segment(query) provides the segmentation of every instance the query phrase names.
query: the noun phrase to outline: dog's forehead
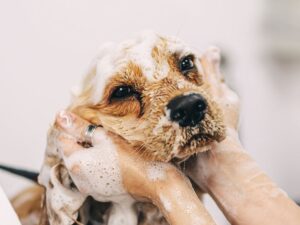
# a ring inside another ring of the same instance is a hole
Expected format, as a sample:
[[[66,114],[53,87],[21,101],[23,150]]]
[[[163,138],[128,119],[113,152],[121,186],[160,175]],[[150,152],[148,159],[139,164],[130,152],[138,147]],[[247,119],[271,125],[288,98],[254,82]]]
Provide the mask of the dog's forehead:
[[[97,71],[93,80],[94,92],[92,101],[96,102],[100,100],[103,94],[108,81],[122,69],[127,66],[129,62],[132,62],[139,66],[143,74],[150,83],[164,78],[168,73],[167,59],[162,62],[159,73],[157,73],[157,63],[152,55],[154,47],[162,50],[160,46],[164,46],[163,51],[169,55],[175,53],[180,56],[191,54],[198,54],[196,50],[191,48],[178,38],[173,36],[163,36],[151,31],[142,32],[134,38],[120,43],[105,43],[100,49],[96,58],[94,59],[92,67]]]

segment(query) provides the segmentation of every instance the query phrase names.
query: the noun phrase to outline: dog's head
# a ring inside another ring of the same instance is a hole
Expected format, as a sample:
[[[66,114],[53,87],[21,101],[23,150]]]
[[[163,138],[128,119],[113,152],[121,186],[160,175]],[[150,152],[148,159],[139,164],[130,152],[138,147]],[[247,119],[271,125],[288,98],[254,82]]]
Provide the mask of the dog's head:
[[[174,158],[184,158],[194,153],[207,150],[211,142],[220,141],[226,136],[221,112],[209,91],[209,85],[206,81],[199,56],[196,52],[189,48],[181,41],[173,37],[163,37],[151,32],[147,32],[140,35],[135,39],[118,44],[108,44],[103,47],[93,63],[90,70],[83,83],[81,90],[75,98],[71,106],[72,111],[94,124],[100,124],[105,128],[123,137],[144,156],[151,160],[168,161]]]

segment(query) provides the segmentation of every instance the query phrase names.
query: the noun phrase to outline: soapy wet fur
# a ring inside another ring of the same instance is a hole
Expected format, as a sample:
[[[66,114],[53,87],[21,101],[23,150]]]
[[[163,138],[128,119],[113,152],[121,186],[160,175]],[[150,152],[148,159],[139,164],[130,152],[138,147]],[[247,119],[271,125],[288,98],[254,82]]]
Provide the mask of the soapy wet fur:
[[[103,126],[105,130],[112,132],[124,138],[144,158],[151,161],[169,162],[174,159],[183,160],[196,153],[209,150],[211,142],[224,140],[225,136],[225,131],[222,119],[222,113],[210,93],[210,85],[205,82],[205,75],[202,69],[200,55],[177,38],[160,36],[152,32],[146,32],[131,40],[117,44],[108,44],[101,49],[99,54],[94,60],[81,86],[75,94],[71,104],[68,109],[91,123]],[[46,189],[46,202],[47,214],[52,224],[61,224],[61,218],[65,218],[67,224],[71,224],[79,218],[83,221],[88,221],[90,215],[86,213],[84,200],[87,196],[83,195],[72,182],[69,176],[63,176],[53,177],[53,169],[63,162],[56,139],[58,133],[54,125],[50,130],[48,136],[48,141],[45,158],[39,181]],[[197,94],[203,97],[207,105],[204,117],[199,123],[194,126],[181,127],[170,119],[170,113],[166,106],[175,96]],[[138,225],[157,224],[168,224],[155,206],[149,203],[131,203],[139,216]],[[74,196],[76,204],[70,208],[66,202],[59,206],[65,214],[61,217],[57,213],[58,209],[51,205],[51,193],[56,193],[55,196],[65,195],[69,198]],[[182,57],[192,55],[195,68],[187,73],[183,74],[179,67],[179,63]],[[114,96],[115,89],[124,86],[128,86],[134,90],[134,94],[117,100]],[[102,224],[107,224],[110,210],[106,210],[101,217]],[[102,204],[94,201],[89,201],[89,207],[95,207]],[[151,178],[160,179],[161,177],[156,174],[150,170]],[[50,180],[62,183],[55,186]],[[166,201],[166,207],[172,208]],[[66,183],[66,179],[71,181]]]
[[[75,96],[70,108],[75,113],[94,124],[100,124],[106,129],[121,136],[129,142],[141,155],[147,159],[167,162],[174,158],[182,158],[187,157],[195,153],[208,150],[208,145],[214,141],[220,141],[225,137],[225,133],[220,110],[209,91],[209,85],[205,81],[198,52],[191,49],[179,39],[172,37],[163,37],[153,33],[147,33],[139,36],[138,38],[105,48],[99,57],[95,59],[85,80],[79,91]],[[202,121],[194,126],[180,127],[177,123],[171,122],[166,106],[174,97],[189,94],[197,94],[203,97],[207,104],[207,110]],[[136,94],[122,99],[112,99],[112,95],[116,88],[123,85],[130,86]],[[187,74],[180,72],[179,63],[182,57],[192,55],[195,68]]]

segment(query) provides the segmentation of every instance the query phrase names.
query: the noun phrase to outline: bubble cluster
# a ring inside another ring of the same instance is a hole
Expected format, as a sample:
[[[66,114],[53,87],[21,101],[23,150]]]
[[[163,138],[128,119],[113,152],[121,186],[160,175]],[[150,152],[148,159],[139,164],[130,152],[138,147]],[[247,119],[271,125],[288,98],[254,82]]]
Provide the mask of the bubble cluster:
[[[123,186],[120,169],[119,167],[117,151],[115,146],[109,138],[105,138],[107,134],[103,133],[101,139],[101,145],[97,145],[93,147],[76,151],[69,156],[64,156],[64,161],[67,168],[73,181],[76,185],[80,192],[88,196],[92,196],[96,201],[105,202],[109,201],[114,203],[111,210],[108,225],[129,224],[136,224],[137,216],[132,206],[135,200],[128,194]]]
[[[152,181],[162,180],[166,178],[166,165],[165,163],[157,162],[150,162],[147,168],[147,174],[148,178]]]
[[[101,145],[86,149],[80,150],[67,157],[64,157],[64,161],[67,167],[74,182],[80,191],[85,193],[91,196],[95,199],[99,201],[111,201],[115,197],[120,195],[127,194],[123,186],[120,169],[119,167],[116,148],[110,139],[102,137]],[[105,132],[102,134],[106,136]]]

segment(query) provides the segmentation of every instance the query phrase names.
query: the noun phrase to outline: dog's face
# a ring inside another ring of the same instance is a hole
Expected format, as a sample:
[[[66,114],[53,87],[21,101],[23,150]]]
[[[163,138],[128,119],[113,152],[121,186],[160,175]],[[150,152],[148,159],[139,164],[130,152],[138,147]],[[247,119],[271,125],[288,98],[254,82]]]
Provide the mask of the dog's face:
[[[74,99],[71,108],[77,114],[94,124],[100,124],[105,128],[121,136],[131,144],[145,157],[152,160],[168,161],[174,158],[183,158],[198,152],[207,150],[212,141],[221,141],[225,136],[225,131],[220,110],[209,91],[209,84],[204,80],[207,75],[203,73],[199,56],[178,39],[171,37],[164,37],[148,32],[141,35],[136,39],[116,45],[110,44],[102,48],[99,55],[95,60],[88,74],[83,83],[82,89]]]

